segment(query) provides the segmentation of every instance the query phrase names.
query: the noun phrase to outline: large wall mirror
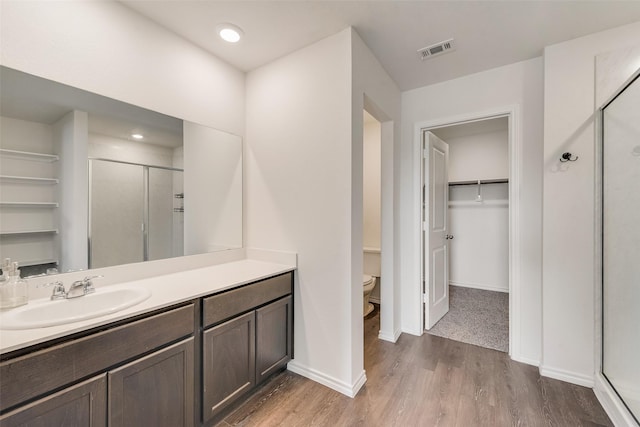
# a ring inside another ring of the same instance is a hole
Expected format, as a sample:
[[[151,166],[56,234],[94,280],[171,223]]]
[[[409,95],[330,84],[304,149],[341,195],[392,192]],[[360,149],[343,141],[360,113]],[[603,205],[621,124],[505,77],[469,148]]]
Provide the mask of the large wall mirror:
[[[242,247],[242,141],[238,136],[168,116],[5,67],[0,68],[0,257],[19,262],[24,275],[61,272],[118,265]]]
[[[602,109],[602,259],[602,372],[637,421],[640,421],[640,132],[640,69],[635,78],[608,104]]]

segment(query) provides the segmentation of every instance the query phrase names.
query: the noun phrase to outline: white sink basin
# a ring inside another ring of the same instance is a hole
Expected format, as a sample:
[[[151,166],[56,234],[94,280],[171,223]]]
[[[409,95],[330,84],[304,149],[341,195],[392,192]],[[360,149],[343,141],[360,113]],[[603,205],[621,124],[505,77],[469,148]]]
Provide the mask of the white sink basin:
[[[140,303],[152,296],[148,289],[116,286],[96,288],[95,293],[76,298],[51,301],[49,298],[30,301],[27,305],[12,309],[1,311],[0,316],[0,329],[11,330],[17,330],[41,328],[70,323],[102,316],[120,311]]]

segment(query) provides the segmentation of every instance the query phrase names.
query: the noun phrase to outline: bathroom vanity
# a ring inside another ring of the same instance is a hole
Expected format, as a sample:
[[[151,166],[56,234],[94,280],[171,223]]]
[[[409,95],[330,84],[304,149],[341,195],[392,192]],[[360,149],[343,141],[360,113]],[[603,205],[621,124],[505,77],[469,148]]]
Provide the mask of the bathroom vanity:
[[[48,426],[70,425],[113,426],[131,425],[178,426],[211,425],[229,405],[267,379],[270,375],[283,369],[293,355],[293,267],[243,259],[232,263],[140,281],[139,286],[152,286],[153,296],[140,307],[129,309],[122,313],[82,322],[82,326],[70,325],[56,327],[24,331],[2,331],[2,358],[0,364],[0,425],[9,426],[35,423]],[[207,276],[211,277],[211,286],[205,284]],[[200,278],[190,285],[189,277]],[[214,273],[226,275],[224,279]]]

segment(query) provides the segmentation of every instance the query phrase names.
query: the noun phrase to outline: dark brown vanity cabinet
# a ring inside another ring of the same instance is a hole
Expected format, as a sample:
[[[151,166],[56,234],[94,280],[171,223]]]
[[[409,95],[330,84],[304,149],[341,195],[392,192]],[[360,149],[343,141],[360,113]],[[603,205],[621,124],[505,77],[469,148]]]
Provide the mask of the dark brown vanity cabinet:
[[[186,427],[212,423],[216,415],[273,373],[284,368],[292,356],[292,293],[293,273],[291,272],[199,299],[67,337],[3,355],[0,364],[0,427],[21,426],[123,426]]]
[[[0,425],[8,427],[19,426],[76,426],[99,427],[106,426],[106,398],[107,388],[105,375],[99,376],[72,386],[22,407],[18,410],[0,418]]]
[[[203,335],[203,419],[208,420],[217,414],[230,403],[242,394],[255,386],[255,313],[252,311],[205,331]]]
[[[0,364],[0,408],[5,411],[0,418],[0,426],[132,426],[143,425],[166,426],[193,426],[194,366],[194,355],[193,337],[195,313],[193,303],[116,326],[78,338],[72,337],[67,341],[4,360]]]
[[[256,382],[259,384],[272,374],[282,368],[292,357],[292,297],[286,297],[256,310]]]
[[[194,348],[193,337],[149,355],[111,371],[108,374],[108,426],[151,426],[158,427],[193,426],[194,388]]]
[[[237,399],[260,383],[273,373],[284,368],[292,356],[292,272],[207,298],[203,299],[203,317],[205,321],[205,329],[203,333],[203,389],[202,416],[205,424],[211,423],[220,412]]]

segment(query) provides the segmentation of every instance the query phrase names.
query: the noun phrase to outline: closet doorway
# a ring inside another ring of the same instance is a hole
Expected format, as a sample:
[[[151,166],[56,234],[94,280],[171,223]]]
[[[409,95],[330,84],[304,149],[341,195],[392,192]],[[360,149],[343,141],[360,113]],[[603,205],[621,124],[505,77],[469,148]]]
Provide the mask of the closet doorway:
[[[426,129],[423,133],[424,148],[423,169],[423,261],[425,329],[428,333],[505,352],[509,351],[509,133],[509,117],[503,116]]]

